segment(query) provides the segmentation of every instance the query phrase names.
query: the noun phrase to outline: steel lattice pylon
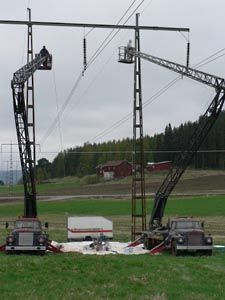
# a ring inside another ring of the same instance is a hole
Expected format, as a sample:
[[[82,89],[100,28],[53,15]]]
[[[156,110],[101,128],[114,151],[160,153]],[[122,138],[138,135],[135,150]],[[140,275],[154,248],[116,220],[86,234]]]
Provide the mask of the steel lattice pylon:
[[[135,55],[134,60],[134,90],[133,113],[133,143],[132,166],[132,222],[131,239],[134,240],[136,236],[141,235],[142,231],[146,230],[146,210],[145,187],[144,164],[145,161],[144,156],[143,129],[142,97],[141,76],[141,62],[139,57]],[[140,35],[138,27],[138,19],[139,15],[137,13],[136,18],[136,24],[137,28],[135,31],[135,50],[140,52]]]
[[[140,36],[139,32],[142,28],[139,24],[139,14],[136,14],[135,37],[135,47],[132,47],[130,41],[126,47],[119,47],[119,57],[118,61],[121,63],[130,64],[134,63],[134,92],[133,115],[133,145],[132,166],[133,164],[132,173],[132,226],[131,239],[134,240],[136,236],[141,235],[146,229],[146,211],[145,188],[145,180],[144,171],[145,163],[144,152],[143,129],[142,99],[141,74],[141,58],[145,58],[140,54]],[[185,31],[189,32],[189,29],[180,28],[158,27],[147,28],[150,30],[157,30],[180,31]],[[187,71],[187,65],[184,70]],[[187,58],[187,62],[189,61]]]
[[[35,137],[35,117],[34,94],[34,78],[32,74],[28,79],[26,83],[26,102],[27,122],[28,130],[27,134],[30,135],[28,139],[30,144],[30,153],[31,161],[27,163],[32,163],[31,169],[33,170],[33,174],[31,175],[35,178],[32,179],[27,178],[28,182],[33,179],[35,183],[36,182],[35,177],[36,172],[35,171],[36,160]],[[37,215],[36,202],[36,185],[34,184],[29,188],[34,189],[31,194],[35,199],[32,201],[26,197],[25,198],[24,212],[24,216],[30,216],[31,212],[33,212],[35,217]],[[33,59],[33,37],[32,32],[31,15],[31,11],[32,10],[28,9],[29,17],[28,29],[27,50],[27,63],[30,63]],[[30,205],[32,205],[31,209]],[[34,204],[35,206],[34,208],[33,206]]]

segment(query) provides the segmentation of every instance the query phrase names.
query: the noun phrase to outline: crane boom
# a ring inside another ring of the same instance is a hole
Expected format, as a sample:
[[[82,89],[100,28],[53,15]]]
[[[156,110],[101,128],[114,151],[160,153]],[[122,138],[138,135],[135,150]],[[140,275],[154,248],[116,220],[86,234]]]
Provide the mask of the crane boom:
[[[151,214],[149,225],[149,228],[160,227],[166,204],[169,196],[175,187],[196,152],[200,147],[202,143],[216,121],[222,109],[225,99],[225,95],[223,90],[219,89],[216,95],[207,109],[204,115],[200,117],[197,127],[193,133],[186,148],[177,158],[157,192],[155,196],[152,213]]]
[[[11,84],[13,95],[13,101],[14,113],[17,135],[20,158],[21,164],[23,181],[24,189],[24,217],[31,218],[37,216],[36,199],[36,193],[35,176],[34,172],[35,164],[34,160],[32,158],[31,148],[31,144],[29,136],[27,109],[25,101],[24,90],[24,86],[26,82],[29,78],[37,69],[41,69],[46,70],[51,69],[51,55],[49,55],[48,51],[41,51],[41,52],[35,56],[33,60],[24,66],[14,73],[13,78]]]
[[[215,88],[220,87],[221,89],[225,89],[225,79],[205,72],[200,71],[196,69],[192,68],[167,60],[148,54],[142,52],[138,52],[134,50],[136,49],[132,47],[120,47],[119,50],[119,62],[133,63],[133,59],[135,55],[143,59],[163,67],[180,74],[180,75],[188,77],[194,80]]]
[[[139,52],[134,52],[134,54],[148,61],[156,64],[163,67],[178,73],[182,75],[190,78],[212,87],[215,88],[219,87],[223,89],[225,89],[225,82],[224,78],[221,78],[217,76],[207,73],[191,68],[185,66],[177,63],[171,62],[171,61],[160,58],[147,54]]]
[[[19,85],[23,85],[36,70],[45,62],[46,58],[47,57],[40,55],[42,54],[37,54],[33,60],[15,72],[13,75],[12,85],[14,86]]]
[[[119,62],[128,63],[134,63],[134,56],[139,57],[180,74],[180,75],[188,77],[194,80],[215,88],[216,94],[203,116],[201,116],[197,126],[185,149],[176,160],[156,193],[149,224],[150,230],[161,227],[161,223],[168,197],[175,187],[196,152],[200,147],[205,138],[216,121],[222,109],[225,99],[225,80],[217,76],[207,73],[176,63],[157,57],[144,53],[136,51],[134,47],[119,47]]]

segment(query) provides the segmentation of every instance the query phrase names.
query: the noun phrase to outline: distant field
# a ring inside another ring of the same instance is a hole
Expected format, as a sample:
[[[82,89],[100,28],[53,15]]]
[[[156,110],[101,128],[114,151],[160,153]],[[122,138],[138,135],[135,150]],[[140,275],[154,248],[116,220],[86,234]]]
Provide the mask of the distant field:
[[[42,184],[37,184],[37,194],[40,198],[42,196],[63,195],[118,195],[131,194],[131,177],[109,181],[100,180],[99,183],[92,184],[89,182],[95,182],[93,174],[92,176],[87,176],[83,178],[74,177],[56,178]],[[225,194],[225,171],[213,170],[187,170],[184,174],[172,194],[187,194],[191,195],[206,194]],[[146,174],[145,182],[146,180],[146,195],[155,193],[168,172],[160,172],[154,172]],[[23,195],[23,185],[16,185],[11,187],[5,186],[0,186],[0,196],[19,196]]]
[[[73,214],[84,215],[88,214],[93,215],[99,214],[107,216],[118,215],[130,215],[131,203],[130,199],[99,199],[85,199],[50,201],[52,200],[38,201],[38,207],[39,215],[47,214],[52,215]],[[165,216],[175,215],[177,214],[181,215],[214,216],[225,216],[225,195],[217,195],[215,196],[182,196],[170,197],[168,200],[165,212]],[[23,200],[21,200],[19,204],[15,204],[12,199],[12,206],[9,199],[7,204],[0,206],[0,217],[7,216],[13,216],[23,212]],[[153,200],[147,200],[147,212],[150,214],[153,202]]]
[[[43,184],[37,185],[38,201],[38,214],[43,221],[49,221],[50,225],[49,232],[54,240],[64,241],[66,238],[66,220],[68,215],[101,215],[111,219],[114,223],[114,233],[117,240],[130,240],[131,216],[131,177],[118,180],[110,181],[103,181],[96,184],[88,184],[91,178],[87,176],[83,178],[69,177],[54,179]],[[225,225],[225,192],[225,171],[187,170],[182,179],[169,199],[166,208],[164,222],[166,223],[168,217],[173,217],[177,215],[184,216],[197,216],[204,220],[207,231],[211,232],[215,237],[216,241],[225,243],[224,233]],[[5,220],[14,220],[16,216],[23,215],[23,185],[16,185],[9,194],[9,187],[5,186],[0,187],[0,221],[3,227]],[[154,196],[154,192],[165,177],[166,172],[156,172],[146,175],[147,223],[150,216]],[[66,200],[50,201],[48,197],[61,196],[66,196],[70,195],[73,200]],[[4,240],[4,233],[0,238]],[[99,194],[102,198],[96,199]],[[83,195],[84,199],[78,197]]]
[[[131,219],[131,203],[130,199],[75,199],[77,200],[43,201],[38,201],[38,213],[40,218],[44,221],[48,221],[50,226],[49,231],[51,238],[60,241],[66,241],[66,221],[68,215],[100,215],[110,219],[114,222],[114,234],[116,239],[128,241],[130,237]],[[181,216],[191,216],[198,217],[202,220],[205,220],[206,229],[213,234],[218,242],[225,242],[225,196],[220,195],[218,196],[211,196],[173,197],[169,198],[165,212],[164,222],[166,223],[167,219],[178,215]],[[23,215],[23,205],[22,200],[20,204],[8,201],[8,203],[0,206],[0,220],[2,223],[2,229],[5,221],[13,221],[17,215]],[[153,200],[147,200],[147,222],[148,222],[152,208]]]

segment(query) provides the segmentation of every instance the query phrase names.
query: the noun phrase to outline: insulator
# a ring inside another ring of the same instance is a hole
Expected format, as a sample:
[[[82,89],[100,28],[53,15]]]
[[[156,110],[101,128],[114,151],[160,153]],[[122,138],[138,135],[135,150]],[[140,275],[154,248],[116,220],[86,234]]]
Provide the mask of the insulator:
[[[83,41],[83,61],[84,69],[85,71],[87,67],[87,63],[86,50],[86,38],[84,38]]]
[[[187,56],[186,63],[186,67],[189,68],[189,64],[190,50],[190,42],[188,42],[187,45]]]

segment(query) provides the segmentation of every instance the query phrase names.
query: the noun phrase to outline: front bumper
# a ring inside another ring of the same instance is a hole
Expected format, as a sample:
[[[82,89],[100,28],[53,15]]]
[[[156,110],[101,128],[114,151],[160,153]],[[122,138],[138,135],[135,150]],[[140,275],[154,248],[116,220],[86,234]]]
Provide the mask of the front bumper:
[[[198,246],[194,245],[196,246],[186,245],[182,245],[176,244],[177,251],[178,250],[204,250],[202,251],[207,250],[213,250],[213,245],[207,245],[205,246],[199,245],[200,246],[196,245]]]
[[[6,251],[46,251],[46,247],[45,245],[41,246],[20,246],[6,245]]]

